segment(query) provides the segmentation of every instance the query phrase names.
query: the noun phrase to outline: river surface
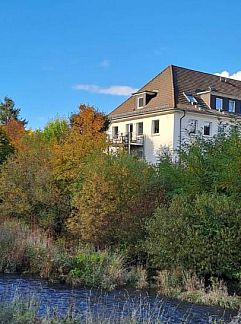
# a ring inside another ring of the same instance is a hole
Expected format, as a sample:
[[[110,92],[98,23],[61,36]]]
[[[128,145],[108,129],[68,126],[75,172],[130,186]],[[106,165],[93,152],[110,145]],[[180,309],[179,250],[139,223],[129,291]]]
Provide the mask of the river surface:
[[[72,288],[65,285],[55,284],[50,284],[46,281],[40,279],[18,276],[8,275],[0,276],[0,293],[1,299],[10,300],[17,294],[29,297],[34,296],[39,302],[39,315],[41,316],[51,309],[58,309],[58,313],[65,315],[69,307],[74,307],[79,314],[84,317],[91,311],[92,314],[100,314],[106,318],[111,319],[110,323],[118,323],[119,319],[132,314],[135,312],[139,317],[141,322],[147,317],[152,324],[158,319],[163,323],[212,323],[213,321],[222,319],[223,323],[228,323],[235,313],[231,311],[226,311],[222,308],[199,305],[183,302],[174,299],[158,297],[153,293],[145,291],[129,290],[124,289],[107,292],[102,290],[81,288]]]

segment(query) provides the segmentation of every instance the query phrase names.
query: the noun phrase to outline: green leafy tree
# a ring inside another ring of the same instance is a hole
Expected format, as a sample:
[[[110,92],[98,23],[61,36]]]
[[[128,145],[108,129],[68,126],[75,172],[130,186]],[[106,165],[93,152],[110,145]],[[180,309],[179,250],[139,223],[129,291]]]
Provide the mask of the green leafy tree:
[[[158,172],[160,179],[169,192],[170,197],[179,194],[184,193],[192,196],[204,192],[217,192],[229,195],[235,194],[240,197],[241,193],[241,124],[236,124],[231,127],[229,131],[225,133],[221,132],[214,138],[209,140],[201,138],[197,138],[191,144],[187,144],[180,153],[181,163],[172,163],[171,159],[167,156],[163,156],[160,161],[158,168]]]
[[[5,125],[6,125],[12,120],[20,121],[23,125],[25,125],[27,124],[26,120],[21,119],[20,116],[20,109],[15,107],[15,104],[13,100],[7,97],[5,97],[3,102],[0,103],[0,124]]]
[[[47,123],[47,125],[46,125],[41,133],[44,139],[48,142],[52,142],[56,141],[59,142],[63,142],[67,135],[69,130],[69,128],[67,120],[59,118],[57,118]]]

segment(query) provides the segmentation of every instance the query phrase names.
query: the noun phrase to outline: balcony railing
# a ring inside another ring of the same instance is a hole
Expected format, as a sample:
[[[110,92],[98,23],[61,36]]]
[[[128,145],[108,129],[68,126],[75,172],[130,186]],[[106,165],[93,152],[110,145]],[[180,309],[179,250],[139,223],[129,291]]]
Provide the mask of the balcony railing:
[[[140,135],[136,133],[132,132],[127,132],[129,133],[119,133],[111,136],[110,140],[111,140],[113,144],[117,144],[132,145],[143,146],[144,142],[144,135]]]

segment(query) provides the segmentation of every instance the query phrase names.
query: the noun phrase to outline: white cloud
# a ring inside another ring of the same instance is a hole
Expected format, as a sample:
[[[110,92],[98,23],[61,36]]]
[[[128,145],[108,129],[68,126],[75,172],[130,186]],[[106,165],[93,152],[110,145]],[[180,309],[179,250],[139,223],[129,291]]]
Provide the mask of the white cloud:
[[[241,71],[239,71],[233,74],[231,74],[227,71],[226,70],[220,73],[215,73],[215,75],[216,75],[228,78],[239,80],[241,80]]]
[[[101,87],[96,85],[86,84],[78,84],[73,87],[76,90],[80,90],[89,92],[94,93],[104,94],[111,95],[124,96],[128,96],[137,91],[138,89],[133,88],[128,86],[117,85],[113,85],[108,87]]]
[[[106,59],[100,62],[100,66],[104,68],[108,68],[110,65],[110,61]]]

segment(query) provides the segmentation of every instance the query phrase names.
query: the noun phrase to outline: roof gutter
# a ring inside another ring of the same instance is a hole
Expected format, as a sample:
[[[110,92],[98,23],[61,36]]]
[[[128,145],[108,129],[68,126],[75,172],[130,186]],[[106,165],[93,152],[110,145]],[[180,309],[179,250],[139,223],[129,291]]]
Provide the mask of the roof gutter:
[[[180,110],[183,112],[183,116],[180,117],[179,124],[179,139],[180,137],[179,150],[183,149],[182,148],[182,121],[183,119],[186,115],[186,110]]]

